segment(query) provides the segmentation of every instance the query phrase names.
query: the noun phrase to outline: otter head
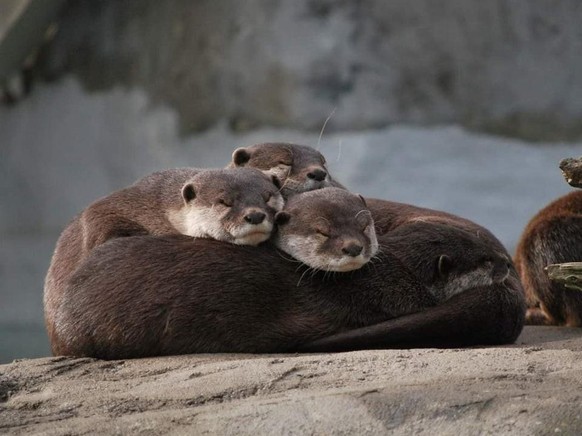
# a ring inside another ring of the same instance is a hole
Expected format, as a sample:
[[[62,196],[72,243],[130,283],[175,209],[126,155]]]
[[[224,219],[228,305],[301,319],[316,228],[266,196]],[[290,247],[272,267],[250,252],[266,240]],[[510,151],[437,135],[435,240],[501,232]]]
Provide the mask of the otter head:
[[[441,302],[471,288],[502,283],[507,279],[513,267],[510,257],[504,253],[500,252],[485,239],[481,239],[479,235],[450,225],[437,222],[422,222],[418,221],[401,227],[391,232],[382,238],[382,244],[388,250],[392,250],[420,281],[424,283]]]
[[[256,245],[268,239],[273,231],[275,214],[282,209],[284,202],[279,192],[280,182],[274,177],[269,177],[257,170],[244,168],[234,169],[206,170],[196,175],[183,186],[181,192],[183,205],[179,210],[174,212],[170,219],[177,228],[184,234],[196,237],[211,238],[240,245]]]
[[[300,145],[284,143],[264,143],[236,149],[232,156],[231,167],[251,167],[256,168],[269,175],[275,175],[282,182],[282,193],[285,198],[295,194],[331,186],[333,181],[328,172],[325,159],[321,153],[311,147]]]
[[[278,248],[313,268],[328,271],[348,271],[360,268],[377,253],[378,245],[371,215],[362,197],[338,188],[325,188],[291,197],[284,210],[276,214],[275,221],[278,227],[274,240]]]

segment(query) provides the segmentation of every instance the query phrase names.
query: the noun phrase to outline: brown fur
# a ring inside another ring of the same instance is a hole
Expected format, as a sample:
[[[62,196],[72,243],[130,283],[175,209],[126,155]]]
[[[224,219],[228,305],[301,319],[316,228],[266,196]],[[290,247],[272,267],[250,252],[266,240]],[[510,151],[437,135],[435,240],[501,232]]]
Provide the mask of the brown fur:
[[[441,302],[437,307],[376,325],[339,334],[305,345],[301,351],[341,351],[369,348],[390,348],[408,346],[430,346],[435,347],[509,343],[515,340],[523,328],[525,313],[525,304],[523,290],[516,271],[507,252],[498,239],[486,229],[468,220],[448,213],[385,200],[365,199],[376,224],[376,231],[381,248],[388,247],[415,275],[426,287],[438,289],[432,292]],[[448,290],[438,297],[446,283],[460,281],[451,279],[450,273],[440,274],[439,268],[426,262],[427,259],[440,259],[443,254],[447,260],[444,267],[456,270],[454,276],[471,279],[463,288]],[[491,284],[485,284],[484,280],[489,276],[493,279]]]
[[[521,277],[525,289],[527,301],[530,308],[528,315],[528,322],[582,327],[582,293],[578,291],[567,289],[563,285],[550,282],[544,268],[550,264],[582,261],[582,191],[575,191],[557,199],[537,213],[527,225],[519,241],[515,258],[515,262]]]
[[[410,333],[426,331],[426,341],[434,346],[449,344],[505,343],[514,341],[521,328],[523,312],[518,295],[499,278],[492,287],[471,289],[449,299],[454,302],[447,313],[433,306],[444,298],[439,286],[466,272],[466,267],[490,261],[508,269],[504,258],[500,258],[477,238],[449,226],[416,224],[395,230],[383,243],[384,248],[373,261],[358,270],[347,273],[312,272],[306,275],[296,262],[267,245],[254,248],[234,246],[215,241],[173,237],[137,237],[110,241],[94,250],[65,288],[62,304],[55,315],[56,334],[51,338],[54,353],[115,359],[171,354],[211,352],[278,352],[298,350],[318,351],[318,345],[305,346],[309,341],[375,324],[372,332],[364,331],[360,341],[347,345],[350,349],[369,343],[373,346],[396,346],[408,344],[411,338],[420,339]],[[396,328],[386,327],[387,320],[423,310],[404,330],[400,326],[408,316],[394,320]],[[430,289],[410,273],[410,266],[420,272],[431,285]],[[487,324],[479,314],[484,303],[487,308]],[[433,325],[438,325],[438,333],[425,330]],[[446,268],[441,264],[442,256],[448,256]],[[414,255],[420,247],[424,250],[420,255]],[[417,245],[409,245],[412,236]]]
[[[114,359],[173,354],[212,352],[270,352],[289,351],[304,342],[346,329],[360,327],[434,305],[434,299],[394,257],[385,252],[372,266],[326,278],[327,272],[314,272],[301,278],[303,271],[297,269],[297,264],[270,246],[244,247],[208,240],[179,237],[160,237],[145,236],[110,241],[94,250],[65,289],[60,307],[55,315],[57,334],[52,337],[53,353]]]
[[[243,166],[256,168],[268,174],[273,174],[281,180],[283,187],[281,193],[286,198],[295,194],[331,186],[342,188],[344,187],[333,179],[329,174],[324,156],[316,150],[308,146],[286,143],[264,143],[236,149],[233,153],[229,167],[239,167]]]
[[[170,214],[179,210],[185,206],[183,187],[190,186],[199,193],[196,200],[206,207],[214,207],[216,201],[228,201],[231,206],[228,212],[224,212],[224,221],[215,220],[218,227],[224,228],[233,222],[241,221],[248,210],[260,210],[266,214],[268,220],[273,221],[276,210],[269,206],[266,195],[279,196],[277,186],[273,185],[272,180],[254,169],[202,170],[190,168],[182,168],[160,171],[145,177],[128,187],[115,192],[93,203],[72,220],[62,233],[57,243],[45,281],[44,298],[45,318],[49,339],[55,334],[54,314],[62,300],[62,293],[66,283],[76,269],[86,258],[93,249],[114,238],[142,235],[162,235],[179,234],[180,232],[169,219]]]
[[[438,305],[418,312],[374,325],[348,331],[320,339],[300,347],[300,351],[323,352],[378,348],[425,347],[453,347],[512,343],[517,338],[523,327],[525,308],[521,286],[507,257],[471,232],[446,224],[438,223],[416,222],[397,227],[389,233],[378,237],[382,250],[390,250],[437,299]]]

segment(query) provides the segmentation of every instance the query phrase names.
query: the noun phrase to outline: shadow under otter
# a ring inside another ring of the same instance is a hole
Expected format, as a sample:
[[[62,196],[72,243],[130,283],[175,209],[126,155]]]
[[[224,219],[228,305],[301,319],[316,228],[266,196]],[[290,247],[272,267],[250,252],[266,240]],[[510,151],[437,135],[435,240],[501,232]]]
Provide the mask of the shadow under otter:
[[[176,354],[219,352],[252,352],[333,351],[369,348],[394,348],[416,346],[460,346],[512,343],[523,327],[524,307],[521,289],[505,259],[469,233],[449,226],[422,223],[397,229],[381,239],[382,250],[378,256],[361,269],[346,273],[313,272],[267,244],[253,248],[182,236],[141,236],[112,240],[94,250],[64,290],[63,302],[55,318],[56,333],[52,344],[54,353],[114,359]],[[482,260],[492,279],[445,297],[445,285],[471,272]],[[423,265],[420,275],[406,263],[412,260]],[[421,246],[420,258],[397,251],[413,253]]]

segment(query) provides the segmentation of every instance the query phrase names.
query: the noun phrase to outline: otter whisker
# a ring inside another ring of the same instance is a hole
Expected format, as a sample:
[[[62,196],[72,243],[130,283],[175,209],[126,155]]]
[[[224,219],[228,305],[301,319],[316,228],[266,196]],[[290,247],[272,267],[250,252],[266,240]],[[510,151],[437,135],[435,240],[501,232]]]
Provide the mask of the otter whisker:
[[[369,213],[367,214],[371,215],[371,212],[370,211],[366,209],[361,209],[363,210],[358,211],[355,216],[356,220],[360,214],[363,213]]]
[[[303,273],[300,277],[297,283],[296,287],[299,287],[301,282],[301,281],[305,275],[311,268],[308,265],[308,268]]]
[[[326,126],[329,121],[333,116],[337,108],[337,106],[335,106],[332,111],[329,115],[324,122],[321,130],[319,136],[317,143],[316,150],[319,150],[320,148],[321,140]]]
[[[295,263],[302,263],[302,262],[290,256],[288,257],[283,254],[284,253],[279,250],[276,250],[276,252],[278,255],[278,256],[287,261]]]

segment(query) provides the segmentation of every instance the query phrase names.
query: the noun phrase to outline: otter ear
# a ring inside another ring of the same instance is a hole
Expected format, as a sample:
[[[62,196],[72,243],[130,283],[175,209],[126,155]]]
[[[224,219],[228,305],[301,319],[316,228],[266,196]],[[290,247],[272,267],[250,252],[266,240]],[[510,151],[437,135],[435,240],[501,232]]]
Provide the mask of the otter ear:
[[[280,179],[276,176],[275,175],[271,175],[271,179],[273,184],[280,190],[282,186]]]
[[[291,217],[291,216],[288,212],[284,211],[280,211],[275,214],[275,223],[278,225],[283,225],[288,223]]]
[[[182,196],[184,200],[184,201],[187,205],[188,203],[196,198],[196,193],[194,187],[192,183],[187,183],[182,189]]]
[[[364,204],[364,206],[368,207],[367,206],[367,204],[365,199],[361,194],[357,194]]]
[[[250,159],[251,155],[246,149],[241,147],[242,148],[238,148],[233,152],[232,157],[232,162],[233,162],[235,166],[244,166]]]
[[[437,267],[438,273],[441,277],[445,277],[449,274],[452,269],[453,265],[453,261],[452,260],[449,256],[445,255],[441,255],[438,259]]]

